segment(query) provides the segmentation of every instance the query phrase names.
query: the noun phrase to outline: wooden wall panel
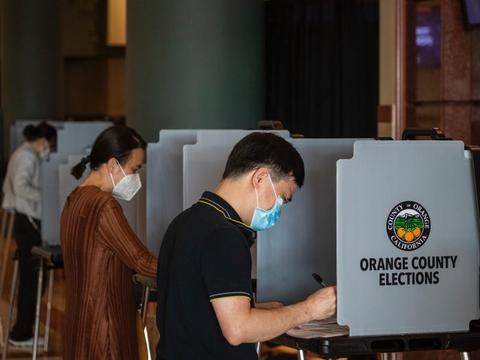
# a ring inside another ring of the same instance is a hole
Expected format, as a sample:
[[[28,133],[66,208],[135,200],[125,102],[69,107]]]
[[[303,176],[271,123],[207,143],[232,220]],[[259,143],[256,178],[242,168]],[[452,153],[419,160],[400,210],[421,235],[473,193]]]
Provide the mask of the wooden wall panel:
[[[446,136],[455,139],[459,139],[463,140],[467,144],[471,144],[471,114],[472,106],[467,104],[468,105],[445,105],[443,115],[444,131]]]
[[[472,31],[472,90],[472,99],[480,101],[480,28],[479,28]]]
[[[442,76],[443,100],[471,100],[471,95],[471,32],[466,31],[463,21],[463,12],[460,0],[442,0],[441,4],[442,20]]]
[[[100,118],[108,116],[111,117],[120,117],[125,116],[126,110],[126,88],[125,57],[119,57],[117,58],[70,58],[65,61],[65,113],[70,116],[81,118],[95,117]]]

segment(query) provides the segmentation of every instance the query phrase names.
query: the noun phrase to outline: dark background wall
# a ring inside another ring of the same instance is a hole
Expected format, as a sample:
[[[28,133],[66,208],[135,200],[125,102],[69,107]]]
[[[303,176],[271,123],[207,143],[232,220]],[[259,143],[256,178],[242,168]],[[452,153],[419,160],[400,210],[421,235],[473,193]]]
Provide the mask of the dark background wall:
[[[280,119],[289,130],[303,134],[308,137],[375,137],[377,132],[379,30],[379,10],[378,1],[371,0],[271,0],[266,3],[267,96],[266,111],[268,119]]]

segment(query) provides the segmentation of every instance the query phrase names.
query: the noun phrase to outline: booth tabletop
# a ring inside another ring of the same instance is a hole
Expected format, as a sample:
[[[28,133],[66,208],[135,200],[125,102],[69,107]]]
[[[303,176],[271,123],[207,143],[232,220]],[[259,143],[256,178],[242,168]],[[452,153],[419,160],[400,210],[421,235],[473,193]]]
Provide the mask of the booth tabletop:
[[[58,266],[63,265],[63,260],[61,248],[59,245],[43,245],[41,246],[34,246],[31,251],[32,255],[39,257],[53,265]]]
[[[132,276],[134,281],[135,282],[142,285],[147,287],[155,291],[157,286],[156,279],[152,277],[136,274]]]
[[[346,357],[354,355],[363,355],[379,353],[442,350],[456,350],[460,352],[470,352],[480,349],[480,329],[476,329],[469,332],[420,334],[358,337],[342,336],[326,338],[305,339],[294,337],[284,334],[270,341],[271,342],[293,348],[310,351],[323,357],[333,358]],[[156,279],[151,277],[136,274],[132,277],[135,282],[152,289],[156,289]]]
[[[449,350],[456,350],[460,352],[470,352],[480,349],[480,330],[460,333],[447,333],[388,336],[380,336],[356,337],[344,336],[328,338],[305,339],[295,338],[285,334],[271,341],[277,344],[299,349],[310,351],[323,357],[332,358],[346,357],[356,355],[363,355],[379,353],[418,351]]]

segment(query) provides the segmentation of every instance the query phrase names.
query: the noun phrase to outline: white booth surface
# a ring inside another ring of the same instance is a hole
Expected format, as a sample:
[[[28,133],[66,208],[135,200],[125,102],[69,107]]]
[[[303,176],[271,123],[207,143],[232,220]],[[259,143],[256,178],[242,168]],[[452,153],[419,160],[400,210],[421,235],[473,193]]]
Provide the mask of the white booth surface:
[[[102,121],[87,121],[83,122],[65,122],[62,128],[57,131],[57,153],[80,154],[88,154],[97,136],[105,129],[114,125],[110,122]]]
[[[183,149],[183,208],[186,209],[198,201],[204,191],[213,191],[217,184],[221,181],[228,157],[236,143],[249,134],[258,131],[240,130],[199,130],[197,134],[197,142],[192,145],[185,145]],[[258,240],[251,246],[252,263],[251,278],[257,278],[257,254]],[[290,135],[288,131],[270,131],[277,135],[288,139]]]
[[[60,245],[59,232],[61,207],[59,207],[60,199],[60,188],[58,172],[59,166],[68,162],[68,154],[51,153],[47,161],[42,161],[40,175],[41,181],[40,188],[41,186],[42,209],[41,219],[42,223],[41,229],[42,241],[50,245]]]
[[[227,160],[235,144],[247,135],[256,131],[240,130],[199,130],[197,133],[197,142],[192,145],[185,145],[183,149],[183,209],[187,209],[197,201],[205,190],[212,191],[221,180]],[[277,135],[288,139],[290,135],[288,131],[273,131]]]
[[[12,154],[14,150],[24,142],[23,129],[28,125],[37,125],[43,121],[45,121],[56,129],[58,138],[57,145],[57,152],[61,153],[78,154],[85,153],[86,148],[92,144],[85,144],[84,139],[89,137],[92,131],[93,131],[97,134],[108,127],[114,125],[110,122],[106,121],[80,121],[79,122],[50,120],[46,119],[44,120],[17,120],[12,124],[10,126],[10,151]]]
[[[70,123],[64,123],[63,128],[57,131],[57,152],[50,154],[47,160],[42,161],[40,171],[40,183],[42,199],[42,241],[50,245],[60,245],[60,217],[65,199],[65,194],[72,185],[72,191],[77,182],[70,173],[71,166],[75,165],[74,160],[86,155],[100,132],[112,125],[110,122],[74,122]],[[62,172],[62,177],[60,180],[59,165],[64,165]],[[74,157],[69,160],[70,155]]]
[[[359,141],[354,144],[353,159],[337,161],[337,265],[338,323],[349,326],[351,336],[468,331],[470,320],[479,318],[479,243],[478,214],[473,170],[469,152],[464,151],[464,143],[456,141]]]
[[[147,148],[147,180],[149,185],[147,191],[147,245],[152,252],[157,255],[159,251],[163,237],[171,221],[183,210],[194,204],[201,196],[204,191],[213,189],[221,180],[227,159],[234,145],[245,136],[254,131],[240,130],[172,130],[160,130],[159,142],[149,144]],[[256,245],[251,247],[252,257],[252,276],[256,277]],[[287,131],[275,131],[275,133],[286,138],[290,135]]]
[[[147,247],[156,255],[158,255],[163,237],[169,224],[183,209],[183,146],[186,144],[192,144],[196,142],[196,136],[197,130],[161,130],[159,136],[159,142],[155,143],[149,143],[147,149],[147,178],[148,186],[146,191],[147,195],[146,203],[147,215],[146,231]]]
[[[327,285],[334,285],[336,281],[336,198],[335,194],[336,174],[336,160],[353,157],[353,139],[290,139],[290,141],[301,155],[305,164],[305,183],[294,196],[292,202],[283,206],[281,218],[273,228],[258,234],[257,249],[257,302],[280,301],[287,304],[302,300],[320,288],[319,284],[313,279],[312,273],[318,273]]]
[[[62,128],[65,123],[64,121],[59,121],[53,120],[44,119],[46,120],[15,120],[10,126],[10,155],[25,141],[23,134],[24,128],[28,125],[37,125],[43,121],[45,121],[58,130]]]
[[[69,155],[66,163],[60,164],[58,167],[59,200],[58,207],[61,213],[65,203],[66,199],[70,194],[87,176],[89,172],[87,167],[87,169],[79,180],[75,179],[75,177],[71,175],[71,171],[72,167],[79,163],[85,155]]]

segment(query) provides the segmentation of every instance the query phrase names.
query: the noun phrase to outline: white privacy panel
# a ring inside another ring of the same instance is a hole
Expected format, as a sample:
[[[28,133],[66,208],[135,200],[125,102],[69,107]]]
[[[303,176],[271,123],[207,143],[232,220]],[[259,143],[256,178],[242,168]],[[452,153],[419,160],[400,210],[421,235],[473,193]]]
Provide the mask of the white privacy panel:
[[[186,209],[196,202],[201,196],[204,191],[212,191],[217,184],[221,181],[223,172],[229,155],[236,143],[248,134],[258,131],[242,130],[199,130],[197,133],[197,142],[192,145],[185,145],[183,152],[183,208]],[[259,242],[257,240],[251,248],[252,258],[252,277],[257,278],[257,247]],[[269,131],[285,138],[289,138],[289,131]]]
[[[60,121],[50,120],[44,119],[46,120],[17,120],[10,125],[10,154],[14,152],[25,140],[23,134],[24,128],[28,125],[38,125],[40,122],[45,121],[49,123],[49,124],[57,129],[57,131],[63,127],[65,121]]]
[[[257,301],[280,301],[284,303],[293,303],[304,299],[319,288],[319,284],[312,278],[312,273],[318,273],[327,285],[334,285],[336,281],[336,170],[336,160],[353,157],[353,139],[290,139],[291,142],[301,155],[305,164],[305,183],[295,194],[292,202],[283,206],[281,218],[272,229],[259,233],[257,249]]]
[[[476,196],[470,153],[464,151],[464,143],[456,141],[360,141],[355,143],[353,159],[339,161],[337,168],[337,269],[338,323],[350,326],[350,335],[379,335],[463,331],[468,330],[470,320],[479,318],[479,244]]]
[[[186,144],[192,144],[196,142],[196,136],[197,130],[161,130],[159,136],[159,141],[155,143],[149,143],[147,149],[147,176],[148,185],[146,191],[147,196],[146,203],[147,212],[146,217],[147,222],[146,226],[147,230],[147,246],[154,254],[158,255],[163,237],[170,222],[182,211],[183,199],[183,146]]]

